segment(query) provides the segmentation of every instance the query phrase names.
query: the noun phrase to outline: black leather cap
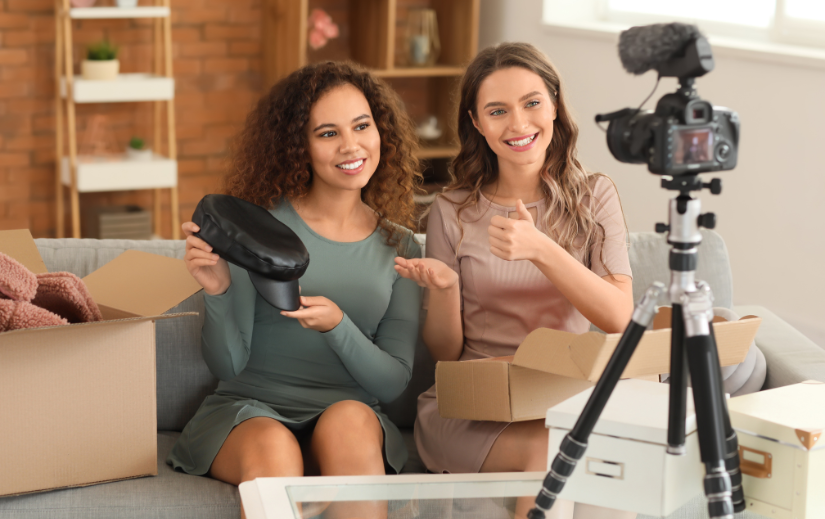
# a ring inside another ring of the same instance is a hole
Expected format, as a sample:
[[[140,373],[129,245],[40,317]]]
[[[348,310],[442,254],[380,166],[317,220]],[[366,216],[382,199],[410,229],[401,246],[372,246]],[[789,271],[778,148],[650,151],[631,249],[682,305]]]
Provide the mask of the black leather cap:
[[[227,261],[247,270],[251,280],[261,296],[272,305],[282,310],[293,311],[300,307],[298,279],[304,274],[309,264],[309,253],[299,237],[288,227],[277,219],[267,210],[262,207],[238,198],[227,195],[211,194],[205,196],[199,203],[191,219],[201,230],[194,234],[212,246],[214,252]]]

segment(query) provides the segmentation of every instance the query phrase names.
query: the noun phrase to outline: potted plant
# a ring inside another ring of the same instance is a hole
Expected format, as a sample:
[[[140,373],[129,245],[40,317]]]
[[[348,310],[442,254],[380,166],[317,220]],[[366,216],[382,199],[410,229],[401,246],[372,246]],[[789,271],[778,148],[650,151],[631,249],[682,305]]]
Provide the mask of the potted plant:
[[[117,0],[117,3],[118,7],[123,8],[133,8],[137,6],[138,0]]]
[[[152,152],[151,148],[146,148],[144,140],[138,137],[133,137],[130,141],[127,147],[127,159],[138,161],[150,161],[152,158]]]
[[[119,61],[117,57],[118,48],[105,40],[87,47],[87,59],[81,63],[81,70],[83,78],[89,80],[112,80],[116,79],[119,72]]]

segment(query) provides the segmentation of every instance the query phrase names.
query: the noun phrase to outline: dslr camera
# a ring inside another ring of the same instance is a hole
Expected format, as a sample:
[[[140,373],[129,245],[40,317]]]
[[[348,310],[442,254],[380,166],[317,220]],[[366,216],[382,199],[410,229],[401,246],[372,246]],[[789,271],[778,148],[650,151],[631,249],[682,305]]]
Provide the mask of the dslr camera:
[[[677,23],[633,27],[620,35],[619,52],[623,67],[630,73],[641,74],[654,68],[660,77],[677,77],[680,85],[676,92],[664,95],[658,102],[655,111],[627,108],[608,114],[596,115],[596,122],[608,121],[607,142],[611,154],[622,163],[646,163],[650,172],[661,175],[678,176],[733,169],[737,162],[740,125],[737,113],[726,108],[715,106],[699,97],[694,87],[694,80],[715,68],[710,45],[695,26]]]

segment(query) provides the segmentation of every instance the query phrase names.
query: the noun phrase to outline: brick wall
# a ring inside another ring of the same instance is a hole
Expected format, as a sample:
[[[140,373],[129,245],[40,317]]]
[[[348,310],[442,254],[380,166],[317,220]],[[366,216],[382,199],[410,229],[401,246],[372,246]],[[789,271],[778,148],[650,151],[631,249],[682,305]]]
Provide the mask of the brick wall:
[[[186,222],[202,195],[218,190],[224,170],[228,142],[238,130],[248,111],[264,90],[261,68],[261,0],[172,0],[173,71],[176,83],[176,113],[181,219]],[[0,229],[29,228],[35,237],[55,237],[55,106],[54,49],[55,31],[54,0],[0,0]],[[126,72],[150,72],[152,68],[152,20],[83,20],[73,22],[75,69],[77,73],[86,44],[106,38],[120,47],[121,71]],[[81,145],[91,116],[103,113],[116,152],[121,150],[132,136],[140,136],[152,143],[153,103],[119,103],[109,104],[77,105],[79,141]],[[152,207],[153,191],[81,194],[81,214],[90,207],[113,204],[138,204],[148,209]],[[171,237],[170,205],[166,189],[163,196],[163,237]],[[115,0],[98,0],[96,5],[112,5]],[[151,5],[151,0],[140,0],[140,5]]]

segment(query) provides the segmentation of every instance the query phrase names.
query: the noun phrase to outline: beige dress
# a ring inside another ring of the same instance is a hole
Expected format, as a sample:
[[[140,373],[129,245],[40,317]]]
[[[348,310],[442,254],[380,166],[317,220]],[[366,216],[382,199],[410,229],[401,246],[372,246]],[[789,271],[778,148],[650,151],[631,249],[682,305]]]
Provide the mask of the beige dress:
[[[530,261],[507,261],[494,256],[489,250],[488,227],[494,215],[508,216],[516,211],[515,207],[506,207],[491,202],[482,195],[479,203],[464,210],[461,216],[464,236],[457,254],[460,235],[456,206],[442,197],[437,198],[429,215],[425,257],[435,258],[452,267],[459,275],[462,303],[465,344],[460,360],[466,360],[511,355],[530,331],[542,327],[583,334],[589,329],[589,322]],[[467,473],[478,472],[498,435],[507,427],[508,423],[441,418],[438,412],[434,386],[418,398],[418,413],[415,425],[415,439],[421,458],[430,471],[438,473]],[[605,176],[590,178],[593,198],[583,200],[593,208],[596,219],[605,229],[605,245],[596,244],[591,248],[589,268],[599,276],[614,274],[631,275],[626,240],[626,231],[618,194],[612,182]],[[526,205],[542,216],[546,205],[543,200]],[[453,202],[466,199],[469,191],[455,191],[448,195]],[[546,233],[545,225],[539,224],[540,229]],[[575,255],[581,262],[583,253]]]

